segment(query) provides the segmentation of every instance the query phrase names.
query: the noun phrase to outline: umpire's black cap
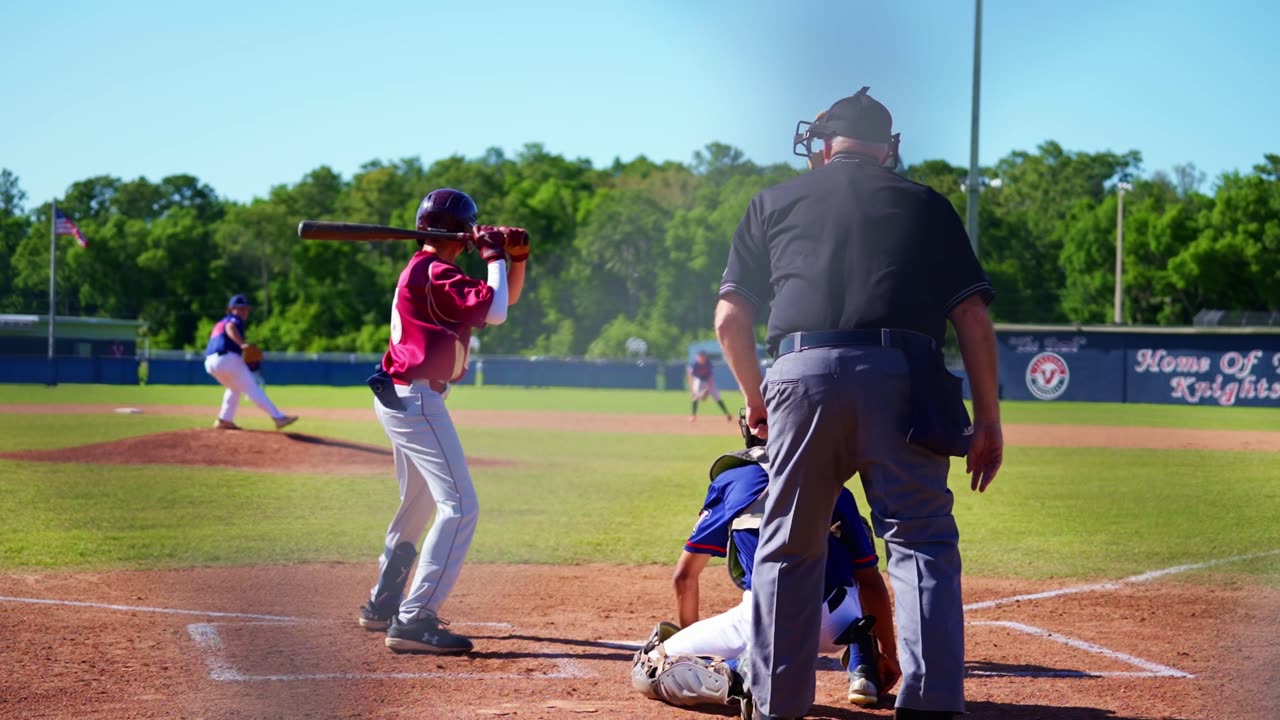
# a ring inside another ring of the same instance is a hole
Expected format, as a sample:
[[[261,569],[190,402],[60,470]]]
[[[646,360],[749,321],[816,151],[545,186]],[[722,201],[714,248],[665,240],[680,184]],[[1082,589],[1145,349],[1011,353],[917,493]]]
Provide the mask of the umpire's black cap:
[[[821,120],[814,123],[811,132],[818,137],[830,137],[837,136],[870,142],[887,143],[892,139],[892,116],[885,106],[867,94],[869,87],[864,87],[855,94],[837,101],[824,114]]]

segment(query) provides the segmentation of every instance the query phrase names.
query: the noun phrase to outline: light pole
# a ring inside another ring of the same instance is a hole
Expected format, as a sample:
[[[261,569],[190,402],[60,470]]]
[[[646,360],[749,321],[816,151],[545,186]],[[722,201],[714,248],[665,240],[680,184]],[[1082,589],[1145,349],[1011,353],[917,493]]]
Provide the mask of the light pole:
[[[980,188],[978,161],[980,90],[981,32],[982,0],[975,0],[974,52],[973,63],[972,111],[971,120],[971,140],[967,205],[967,229],[975,255],[978,249],[978,195]]]
[[[1114,313],[1113,322],[1118,325],[1123,323],[1123,204],[1125,192],[1132,190],[1132,184],[1124,182],[1120,182],[1116,185],[1118,198],[1116,228],[1115,276]]]
[[[979,176],[976,185],[976,194],[987,188],[1000,189],[1003,185],[1003,179],[998,177],[994,178],[988,178],[984,176]],[[967,178],[960,182],[959,188],[961,193],[969,193],[969,189],[971,184]]]

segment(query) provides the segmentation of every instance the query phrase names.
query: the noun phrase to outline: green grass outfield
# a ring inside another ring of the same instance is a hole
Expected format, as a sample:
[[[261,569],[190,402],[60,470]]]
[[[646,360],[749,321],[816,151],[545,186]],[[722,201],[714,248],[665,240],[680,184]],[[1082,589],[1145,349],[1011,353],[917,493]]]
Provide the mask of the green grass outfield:
[[[1106,403],[1067,403],[1012,401],[1001,404],[1004,423],[1065,424],[1280,431],[1280,410],[1268,408]],[[448,399],[452,408],[474,410],[553,410],[557,411],[684,415],[689,411],[688,395],[682,391],[573,389],[456,386]],[[216,385],[179,386],[60,385],[52,388],[36,385],[0,384],[0,405],[17,403],[138,405],[145,404],[205,404],[215,408],[223,391]],[[370,394],[366,387],[269,386],[271,400],[283,408],[369,408]],[[723,392],[723,398],[732,411],[743,404],[738,392]],[[704,405],[699,414],[716,413],[718,409]]]
[[[385,477],[297,476],[220,469],[30,463],[0,460],[0,571],[65,570],[330,561],[372,562],[380,550],[382,532],[396,507],[396,489],[389,465]],[[968,575],[1039,578],[1107,578],[1280,548],[1280,454],[1097,449],[1011,448],[996,484],[985,495],[972,494],[957,462],[952,477]],[[513,460],[517,465],[474,469],[483,507],[472,562],[668,563],[674,560],[700,506],[710,459],[728,447],[723,437],[687,436],[495,430],[461,428],[469,455]],[[217,400],[215,387],[0,387],[0,403],[48,401],[48,414],[0,414],[0,451],[62,447],[206,424],[203,418],[145,415],[87,415],[59,413],[57,403],[206,404]],[[1009,404],[1006,421],[1118,424],[1117,412],[1155,426],[1273,429],[1274,410],[1129,406]],[[454,407],[684,413],[684,396],[680,393],[462,388],[450,400]],[[278,387],[271,394],[285,407],[365,407],[368,390]],[[387,444],[374,422],[313,421],[299,431],[383,445]],[[1178,577],[1196,582],[1228,571],[1280,586],[1280,556]]]

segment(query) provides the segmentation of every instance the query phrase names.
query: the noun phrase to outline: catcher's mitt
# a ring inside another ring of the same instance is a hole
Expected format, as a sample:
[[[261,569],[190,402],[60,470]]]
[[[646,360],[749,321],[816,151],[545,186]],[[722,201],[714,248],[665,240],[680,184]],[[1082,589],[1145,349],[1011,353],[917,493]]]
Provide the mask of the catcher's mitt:
[[[261,349],[254,345],[245,344],[242,348],[242,356],[244,361],[250,370],[257,371],[261,366],[263,359],[263,353]]]

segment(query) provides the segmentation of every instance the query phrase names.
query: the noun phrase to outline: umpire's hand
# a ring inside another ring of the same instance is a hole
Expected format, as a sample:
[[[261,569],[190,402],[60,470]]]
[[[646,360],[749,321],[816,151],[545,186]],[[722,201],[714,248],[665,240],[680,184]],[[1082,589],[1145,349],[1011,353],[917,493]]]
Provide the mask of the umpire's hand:
[[[973,438],[967,458],[967,472],[971,473],[971,489],[982,493],[994,479],[1002,463],[1003,449],[1003,437],[1000,422],[975,423]]]

